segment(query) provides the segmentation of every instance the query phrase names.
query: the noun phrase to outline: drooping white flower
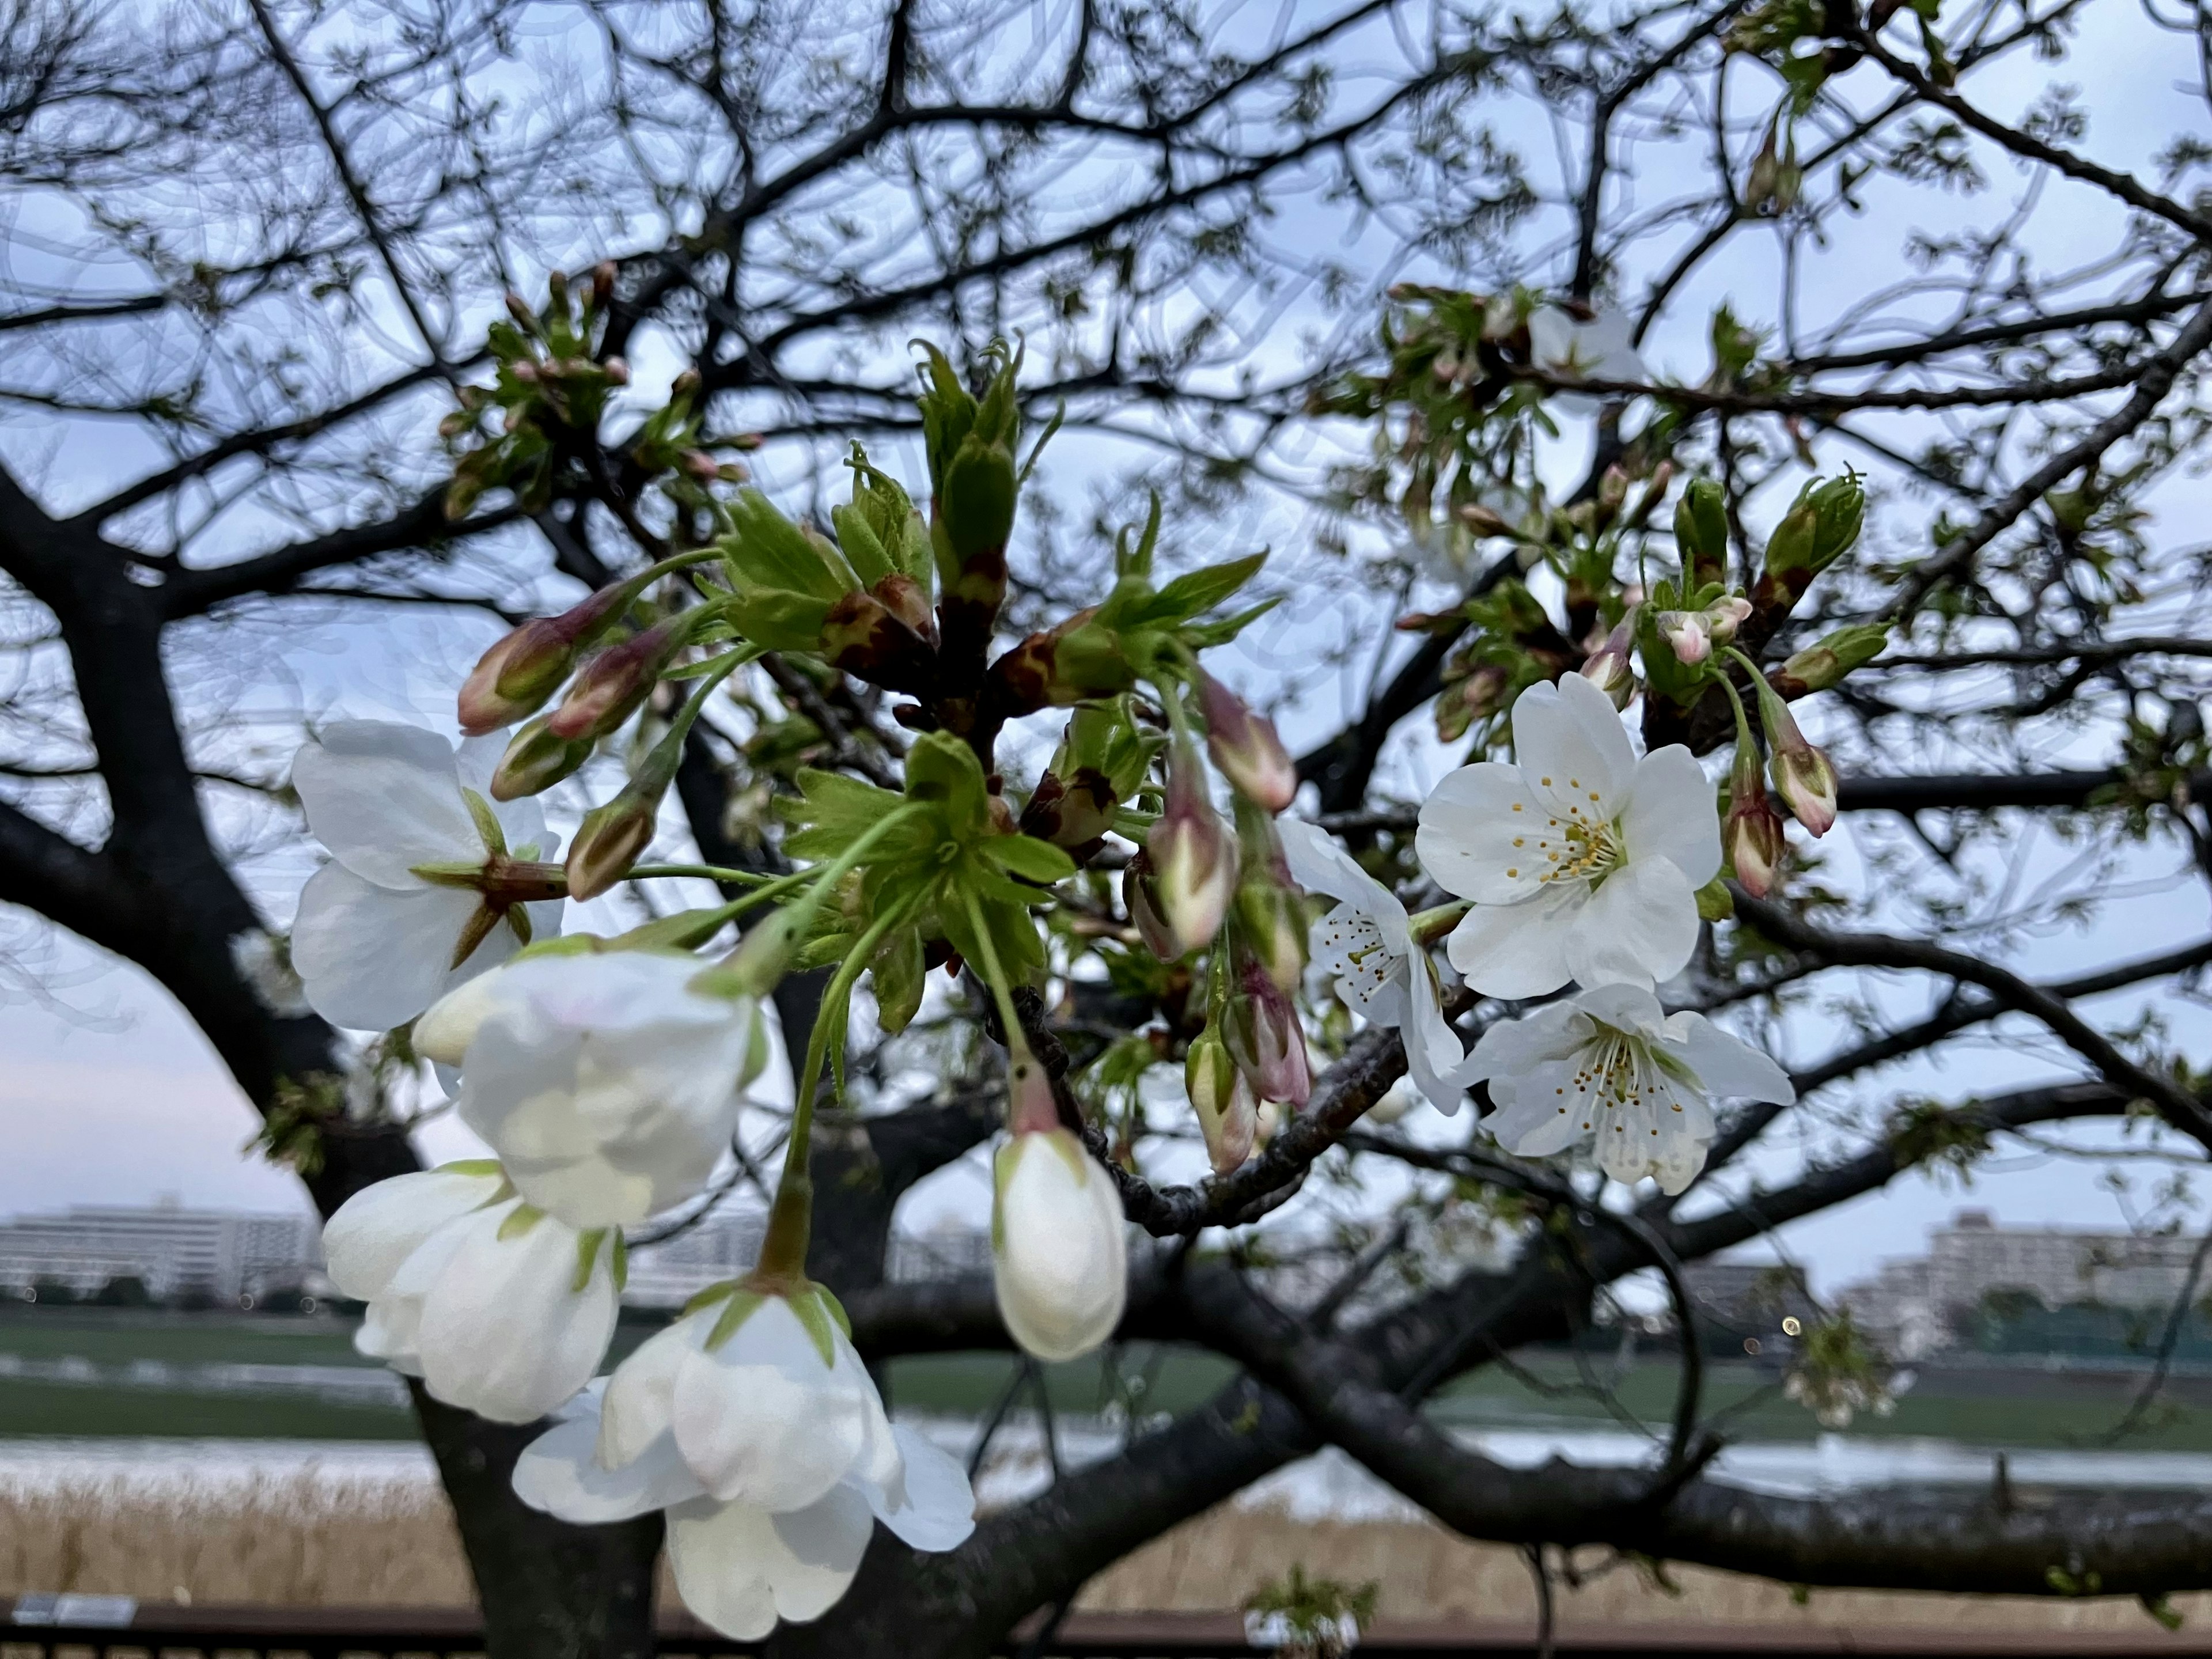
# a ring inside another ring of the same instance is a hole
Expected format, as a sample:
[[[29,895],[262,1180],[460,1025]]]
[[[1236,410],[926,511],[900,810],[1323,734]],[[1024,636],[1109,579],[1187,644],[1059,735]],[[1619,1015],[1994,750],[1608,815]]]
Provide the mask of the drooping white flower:
[[[1633,346],[1633,325],[1625,314],[1613,311],[1599,311],[1588,321],[1580,320],[1563,307],[1544,306],[1531,313],[1528,321],[1532,362],[1546,373],[1559,378],[1603,382],[1648,383],[1650,374]]]
[[[526,1503],[577,1524],[599,1524],[665,1508],[671,1565],[687,1607],[726,1635],[744,1640],[764,1637],[779,1620],[811,1620],[835,1604],[853,1579],[878,1518],[913,1548],[937,1553],[957,1547],[973,1530],[974,1498],[962,1466],[916,1432],[890,1425],[871,1379],[818,1291],[794,1299],[743,1291],[687,1316],[641,1346],[601,1390],[588,1391],[518,1460],[513,1485]],[[715,1344],[716,1329],[735,1315],[740,1321]]]
[[[1787,1104],[1795,1096],[1790,1080],[1771,1058],[1691,1011],[1667,1016],[1653,993],[1634,986],[1610,985],[1586,990],[1518,1019],[1494,1024],[1478,1041],[1469,1062],[1469,1080],[1486,1079],[1497,1110],[1486,1123],[1501,1146],[1517,1155],[1543,1158],[1592,1141],[1596,1164],[1607,1175],[1626,1183],[1652,1175],[1668,1194],[1681,1192],[1703,1166],[1715,1127],[1711,1103],[1723,1097]]]
[[[1283,819],[1277,825],[1293,878],[1306,890],[1339,900],[1337,906],[1315,923],[1311,936],[1311,957],[1347,1008],[1373,1023],[1401,1030],[1410,1076],[1423,1096],[1447,1115],[1457,1112],[1466,1087],[1456,1075],[1466,1060],[1463,1046],[1442,1011],[1438,976],[1425,949],[1414,944],[1406,907],[1388,889],[1361,868],[1334,838],[1312,823]]]
[[[1568,675],[1557,686],[1540,684],[1524,691],[1512,710],[1516,764],[1485,762],[1461,768],[1444,778],[1421,808],[1416,847],[1422,865],[1442,887],[1474,903],[1448,941],[1447,956],[1476,991],[1508,999],[1542,994],[1576,979],[1585,986],[1619,982],[1650,986],[1686,966],[1699,933],[1696,892],[1718,872],[1721,852],[1716,793],[1686,747],[1672,744],[1638,760],[1611,700],[1589,680]]]
[[[766,1063],[765,1037],[756,1004],[693,990],[702,964],[685,953],[616,951],[528,957],[451,993],[418,1022],[418,1047],[432,1059],[462,1066],[458,1115],[493,1147],[523,1198],[577,1228],[635,1224],[699,1192],[710,1178],[736,1127],[744,1088]]]
[[[497,739],[471,739],[456,748],[434,732],[393,722],[352,721],[333,723],[297,752],[292,776],[310,830],[333,855],[301,890],[290,954],[312,1006],[335,1024],[357,1030],[386,1030],[411,1019],[450,988],[506,960],[529,938],[550,938],[559,933],[562,905],[535,884],[495,891],[418,874],[426,868],[484,867],[489,881],[495,851],[519,861],[548,857],[555,847],[536,799],[492,803],[487,787],[502,746]],[[505,849],[488,848],[464,790],[473,791],[504,836]]]
[[[1010,1333],[1027,1352],[1047,1362],[1074,1358],[1096,1348],[1111,1336],[1123,1313],[1127,1288],[1127,1246],[1121,1199],[1112,1179],[1068,1129],[1051,1128],[1015,1133],[996,1154],[993,1238],[994,1287],[1000,1312]]]
[[[393,1177],[356,1193],[325,1224],[324,1243],[330,1276],[342,1291],[369,1304],[355,1343],[361,1352],[421,1379],[431,1396],[499,1422],[532,1422],[575,1395],[592,1378],[612,1337],[617,1306],[611,1237],[589,1237],[522,1203],[495,1165],[468,1164]]]

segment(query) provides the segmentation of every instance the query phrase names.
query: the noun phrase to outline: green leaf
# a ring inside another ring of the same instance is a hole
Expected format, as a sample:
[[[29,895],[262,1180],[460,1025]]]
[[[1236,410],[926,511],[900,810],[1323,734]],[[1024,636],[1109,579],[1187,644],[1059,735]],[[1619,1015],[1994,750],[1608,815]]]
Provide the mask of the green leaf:
[[[1077,869],[1073,858],[1058,846],[1024,835],[1000,836],[981,843],[981,855],[1010,875],[1046,887],[1073,876]]]
[[[986,779],[973,751],[958,738],[942,731],[922,734],[909,750],[906,768],[906,791],[908,800],[943,803],[945,829],[951,837],[965,843],[988,833],[990,820]]]
[[[1278,595],[1231,617],[1215,622],[1187,624],[1180,631],[1182,640],[1194,649],[1212,648],[1232,641],[1247,626],[1279,605],[1284,596]]]
[[[817,650],[832,600],[786,589],[759,587],[722,601],[732,624],[745,639],[767,649],[802,653]]]
[[[1190,572],[1168,583],[1144,609],[1141,623],[1170,625],[1187,621],[1217,606],[1237,592],[1260,571],[1268,556],[1265,551]]]
[[[905,1030],[918,1012],[925,988],[927,970],[923,941],[919,929],[910,926],[895,929],[879,947],[871,967],[879,1028],[892,1036]]]
[[[855,584],[844,579],[851,573],[836,571],[825,557],[823,548],[781,513],[758,489],[747,488],[727,507],[732,528],[725,543],[726,557],[749,586],[782,590],[831,602]]]

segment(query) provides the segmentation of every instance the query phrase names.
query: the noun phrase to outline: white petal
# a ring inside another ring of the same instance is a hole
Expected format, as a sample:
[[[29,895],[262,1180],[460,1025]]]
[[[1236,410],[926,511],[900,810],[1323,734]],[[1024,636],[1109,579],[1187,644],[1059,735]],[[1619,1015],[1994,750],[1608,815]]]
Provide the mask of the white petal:
[[[1097,1347],[1111,1336],[1123,1312],[1127,1287],[1126,1233],[1118,1189],[1067,1130],[1016,1134],[997,1154],[993,1270],[997,1304],[1009,1331],[1025,1352],[1047,1361],[1069,1360]]]
[[[869,1410],[882,1410],[873,1383],[858,1364],[828,1365],[787,1301],[765,1297],[720,1349],[693,1348],[678,1371],[672,1400],[675,1434],[685,1460],[714,1496],[785,1511],[817,1502],[850,1471],[867,1437]]]
[[[1406,955],[1411,944],[1405,907],[1389,889],[1359,866],[1342,846],[1316,825],[1283,817],[1276,824],[1293,881],[1309,892],[1337,899],[1369,917],[1377,927],[1392,955]]]
[[[1587,987],[1617,982],[1646,985],[1673,977],[1686,965],[1697,945],[1700,924],[1694,890],[1679,868],[1664,858],[1635,860],[1605,880],[1576,918],[1566,940],[1566,961],[1574,978]]]
[[[369,1304],[354,1337],[354,1347],[363,1356],[382,1361],[401,1374],[419,1377],[422,1373],[417,1342],[422,1301],[416,1296],[402,1297],[386,1296]]]
[[[1402,979],[1412,1018],[1401,1030],[1410,1077],[1432,1104],[1446,1115],[1455,1115],[1466,1091],[1455,1076],[1467,1060],[1463,1045],[1443,1012],[1434,974],[1424,955],[1407,963]]]
[[[488,1202],[501,1184],[497,1176],[435,1170],[405,1174],[379,1182],[353,1194],[324,1225],[323,1242],[329,1277],[343,1294],[368,1303],[386,1292],[403,1262],[436,1230]]]
[[[1627,801],[1621,813],[1621,829],[1631,860],[1661,855],[1674,863],[1694,888],[1705,886],[1718,872],[1722,855],[1717,792],[1686,747],[1675,744],[1646,756],[1635,768]]]
[[[1618,1030],[1656,1040],[1664,1036],[1667,1018],[1657,998],[1649,988],[1624,982],[1600,984],[1584,989],[1573,999],[1573,1005],[1593,1019]]]
[[[698,995],[686,988],[698,969],[690,958],[627,952],[591,957],[532,958],[501,976],[502,1005],[478,1024],[469,1049],[459,1109],[460,1117],[495,1148],[523,1195],[572,1224],[585,1227],[632,1224],[691,1196],[703,1187],[730,1141],[741,1103],[735,1090],[752,1057],[754,1017],[750,1006]]]
[[[671,1436],[664,1435],[642,1456],[616,1470],[602,1468],[593,1454],[599,1420],[588,1413],[568,1418],[527,1446],[518,1459],[513,1476],[513,1490],[529,1506],[578,1525],[605,1524],[666,1508],[701,1497],[702,1489],[684,1463]]]
[[[1593,1028],[1573,1001],[1562,1001],[1548,1005],[1519,1018],[1497,1021],[1482,1032],[1461,1074],[1470,1082],[1509,1078],[1571,1056],[1589,1040]]]
[[[1589,1135],[1589,1119],[1577,1101],[1565,1100],[1559,1092],[1570,1073],[1562,1066],[1547,1066],[1524,1078],[1519,1098],[1486,1120],[1485,1126],[1504,1149],[1523,1158],[1550,1157],[1586,1139]]]
[[[702,1499],[670,1510],[668,1553],[677,1587],[688,1610],[716,1630],[737,1640],[755,1640],[767,1635],[780,1617],[800,1621],[818,1617],[842,1596],[856,1571],[873,1528],[865,1498],[851,1487],[838,1487],[806,1510],[775,1516],[754,1505]]]
[[[892,1430],[904,1466],[903,1504],[889,1505],[880,1488],[860,1486],[876,1515],[892,1533],[915,1549],[933,1553],[949,1551],[965,1540],[974,1531],[975,1498],[963,1465],[918,1431],[900,1425]]]
[[[311,831],[347,868],[382,886],[406,889],[422,884],[410,870],[422,864],[483,860],[487,853],[462,796],[453,748],[441,738],[423,729],[388,722],[338,722],[297,751],[292,777]]]
[[[1420,809],[1415,849],[1422,866],[1445,890],[1486,904],[1512,903],[1536,893],[1546,864],[1544,842],[1562,845],[1564,837],[1545,834],[1550,817],[1531,793],[1520,768],[1485,761],[1458,769],[1442,780]]]
[[[685,1358],[697,1349],[715,1313],[686,1315],[647,1339],[615,1369],[601,1400],[597,1455],[603,1467],[612,1469],[630,1462],[672,1431],[674,1382]],[[710,1322],[702,1330],[700,1321]]]
[[[1518,905],[1476,905],[1454,930],[1447,943],[1447,957],[1476,993],[1504,998],[1526,998],[1558,989],[1572,976],[1568,964],[1567,941],[1577,915],[1589,900],[1586,885],[1563,884]]]
[[[1569,673],[1555,685],[1532,685],[1515,703],[1512,714],[1516,763],[1532,794],[1565,816],[1608,823],[1620,813],[1634,770],[1636,758],[1624,723],[1607,695],[1583,676]]]
[[[331,1023],[350,1029],[382,1031],[403,1024],[427,1008],[456,978],[449,963],[464,927],[481,901],[471,890],[423,886],[404,891],[375,885],[334,861],[316,872],[303,889],[292,936],[293,961],[310,1004]],[[469,969],[477,972],[494,957],[499,929],[473,955],[486,961]]]
[[[464,1064],[469,1045],[486,1019],[497,1012],[513,1005],[514,999],[503,990],[507,969],[501,968],[475,975],[443,994],[416,1019],[410,1039],[416,1053],[438,1064],[457,1068]]]
[[[574,1288],[580,1255],[578,1233],[546,1216],[515,1237],[499,1237],[501,1227],[520,1206],[519,1201],[486,1210],[462,1222],[463,1241],[426,1298],[420,1334],[425,1385],[434,1396],[498,1422],[532,1422],[572,1397],[592,1379],[611,1338],[618,1307],[604,1243],[583,1290]]]
[[[1788,1103],[1795,1099],[1795,1089],[1788,1075],[1771,1056],[1698,1014],[1686,1012],[1669,1021],[1670,1027],[1680,1021],[1680,1055],[1696,1074],[1706,1091],[1715,1097],[1747,1099],[1775,1103]]]

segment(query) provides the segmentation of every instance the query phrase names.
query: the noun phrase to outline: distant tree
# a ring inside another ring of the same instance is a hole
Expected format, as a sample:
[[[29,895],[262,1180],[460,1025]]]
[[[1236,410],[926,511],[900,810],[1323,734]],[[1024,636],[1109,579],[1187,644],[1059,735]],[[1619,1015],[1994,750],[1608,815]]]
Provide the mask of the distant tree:
[[[2121,6],[1660,5],[1524,15],[1383,0],[1268,18],[1216,8],[376,3],[92,7],[1,0],[0,565],[10,694],[0,718],[0,900],[139,967],[198,1024],[325,1212],[416,1158],[390,1089],[412,1050],[340,1034],[301,1005],[282,937],[302,866],[285,762],[308,720],[283,654],[306,637],[466,663],[497,631],[719,533],[740,453],[791,514],[828,525],[855,437],[924,500],[906,339],[945,340],[981,386],[994,337],[1026,343],[1019,383],[1031,434],[1066,408],[974,659],[1107,597],[1111,531],[1144,514],[1133,473],[1167,492],[1163,576],[1296,527],[1258,587],[1291,604],[1244,634],[1248,690],[1271,706],[1356,684],[1342,726],[1298,760],[1309,809],[1418,908],[1413,806],[1430,740],[1502,756],[1515,695],[1565,674],[1644,688],[1644,742],[1724,750],[1747,703],[1809,828],[1823,781],[1770,708],[1794,701],[1838,767],[1852,858],[1783,835],[1763,783],[1740,772],[1729,833],[1739,881],[1670,993],[1786,1060],[1800,1101],[1725,1115],[1688,1192],[1608,1208],[1586,1169],[1505,1155],[1472,1113],[1418,1135],[1370,1115],[1407,1063],[1389,1032],[1352,1036],[1326,997],[1304,1010],[1319,1071],[1308,1106],[1232,1175],[1165,1185],[1191,1121],[1164,1079],[1198,1035],[1190,972],[1145,957],[1103,865],[1062,890],[1050,996],[1015,1010],[1160,1253],[1133,1261],[1121,1339],[1198,1344],[1243,1368],[1219,1393],[931,1556],[878,1535],[852,1595],[771,1640],[774,1653],[976,1654],[1143,1541],[1330,1443],[1468,1537],[1702,1562],[1802,1583],[2156,1596],[2209,1585],[2193,1495],[2078,1493],[2000,1515],[1978,1494],[1785,1498],[1715,1483],[1693,1368],[1670,1433],[1643,1469],[1507,1469],[1443,1436],[1419,1408],[1448,1380],[1589,1323],[1626,1277],[1686,1264],[1926,1169],[1972,1170],[2003,1146],[2095,1158],[2112,1124],[2177,1159],[2212,1143],[2201,1066],[2155,1002],[2212,961],[2212,939],[2103,928],[2094,960],[2052,980],[2024,969],[2032,942],[2150,884],[2166,918],[2209,883],[2203,551],[2165,532],[2206,453],[2201,374],[2212,331],[2203,88],[2160,88],[2173,136],[2131,168],[2098,158],[2108,120],[2039,64],[2124,40],[2203,47],[2205,22]],[[933,1027],[928,1090],[865,1016],[853,1022],[848,1106],[812,1146],[813,1275],[840,1294],[867,1357],[1010,1346],[988,1282],[885,1283],[884,1253],[897,1200],[998,1131],[1005,1020],[973,1000]],[[897,788],[909,740],[882,663],[789,648],[737,673],[682,745],[668,834],[740,889],[787,867],[781,816],[804,767]],[[659,1519],[571,1528],[520,1504],[507,1477],[532,1436],[416,1394],[501,1657],[647,1652]],[[589,335],[559,359],[603,408],[525,390],[544,356],[549,270],[614,266]],[[1224,1240],[1279,1208],[1328,1241],[1287,1306]],[[785,977],[775,1008],[794,1056],[816,1025],[822,974]],[[1874,507],[1863,538],[1824,518],[1846,465],[1864,470]],[[1459,996],[1448,1007],[1468,1041],[1528,1006]],[[1378,1219],[1357,1189],[1389,1172],[1411,1196]],[[1030,790],[1042,759],[1008,738],[1006,784]],[[578,775],[600,802],[641,743]],[[675,681],[640,716],[649,744],[687,687]],[[538,336],[493,331],[508,288]]]

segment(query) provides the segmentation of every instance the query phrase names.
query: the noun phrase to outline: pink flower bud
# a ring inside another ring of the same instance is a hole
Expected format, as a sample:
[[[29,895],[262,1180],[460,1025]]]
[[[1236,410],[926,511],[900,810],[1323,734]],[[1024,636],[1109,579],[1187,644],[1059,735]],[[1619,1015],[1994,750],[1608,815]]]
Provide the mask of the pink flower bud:
[[[550,716],[550,729],[557,736],[571,741],[593,740],[617,730],[645,700],[680,642],[691,618],[678,615],[600,652],[584,665],[561,704]]]
[[[1307,964],[1308,927],[1303,893],[1292,878],[1271,817],[1249,800],[1239,800],[1237,811],[1241,874],[1233,906],[1244,943],[1277,986],[1287,994],[1297,992]]]
[[[1753,606],[1749,599],[1739,595],[1725,597],[1703,612],[1706,630],[1714,644],[1725,645],[1733,642],[1740,626],[1752,613]]]
[[[1705,614],[1668,610],[1657,617],[1657,627],[1677,659],[1685,665],[1693,665],[1705,661],[1711,654],[1711,639]]]
[[[625,583],[604,587],[564,613],[526,622],[495,643],[482,657],[460,689],[457,708],[461,728],[469,735],[482,735],[533,714],[570,673],[578,652],[614,619],[629,593]]]
[[[549,717],[541,716],[523,725],[511,739],[490,780],[489,793],[495,799],[504,801],[537,794],[570,775],[590,757],[594,745],[589,742],[573,743],[553,735],[549,729]]]
[[[1223,1036],[1230,1054],[1257,1097],[1302,1106],[1310,1095],[1311,1083],[1304,1038],[1293,1006],[1255,959],[1247,957],[1237,968],[1237,983],[1227,1008]]]
[[[1155,870],[1160,914],[1175,943],[1177,957],[1200,949],[1218,933],[1235,890],[1237,867],[1235,840],[1206,798],[1204,766],[1188,742],[1178,741],[1171,759],[1164,811],[1146,834],[1146,848]]]
[[[1257,1103],[1222,1041],[1209,1030],[1191,1043],[1186,1060],[1186,1085],[1216,1175],[1228,1175],[1250,1157],[1257,1126]]]
[[[569,896],[581,902],[610,890],[625,876],[650,843],[657,828],[659,791],[647,799],[633,785],[626,787],[613,799],[587,812],[569,848],[566,862]]]
[[[1784,702],[1762,676],[1756,677],[1761,715],[1770,752],[1770,770],[1776,788],[1799,822],[1815,837],[1824,836],[1835,822],[1838,780],[1826,755],[1804,738]]]
[[[1747,731],[1741,733],[1732,772],[1729,805],[1723,824],[1723,850],[1738,882],[1754,897],[1765,897],[1773,890],[1787,848],[1784,823],[1771,804],[1760,770],[1758,754]]]
[[[1201,670],[1198,678],[1200,709],[1207,728],[1209,751],[1216,766],[1243,795],[1271,813],[1288,808],[1298,787],[1296,770],[1268,718],[1255,714],[1243,700]]]
[[[1630,658],[1633,638],[1633,616],[1632,611],[1609,634],[1600,647],[1585,659],[1578,672],[1606,692],[1617,709],[1626,708],[1637,695],[1638,684]]]

